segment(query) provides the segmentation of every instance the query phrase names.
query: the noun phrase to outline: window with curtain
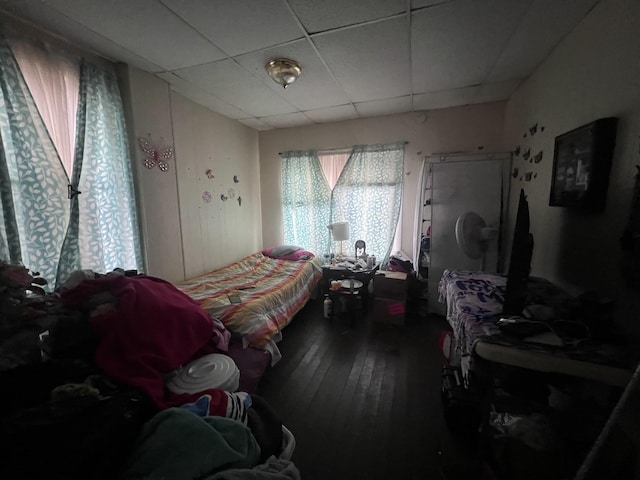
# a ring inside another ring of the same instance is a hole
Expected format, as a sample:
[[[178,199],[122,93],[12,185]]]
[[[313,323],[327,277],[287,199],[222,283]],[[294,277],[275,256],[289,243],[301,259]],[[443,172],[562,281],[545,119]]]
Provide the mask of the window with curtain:
[[[284,242],[300,245],[319,255],[337,249],[338,245],[331,241],[326,225],[343,220],[349,222],[351,244],[360,239],[365,240],[368,253],[375,254],[385,266],[394,245],[401,210],[404,164],[404,142],[390,145],[354,146],[345,162],[345,156],[336,153],[290,152],[283,154],[282,167]],[[317,210],[315,219],[309,214],[306,218],[314,223],[313,232],[320,237],[316,243],[302,243],[310,229],[304,222],[295,223],[292,219],[291,205],[308,205],[311,197],[319,200],[313,204]],[[295,158],[296,169],[291,168],[291,158]],[[295,189],[286,185],[297,185]]]
[[[101,272],[111,271],[115,268],[140,269],[142,265],[130,159],[122,104],[114,69],[110,66],[94,64],[59,52],[44,43],[32,44],[20,39],[0,37],[0,200],[2,205],[0,223],[0,257],[13,262],[20,262],[49,281],[49,288],[64,281],[74,269],[90,269]]]

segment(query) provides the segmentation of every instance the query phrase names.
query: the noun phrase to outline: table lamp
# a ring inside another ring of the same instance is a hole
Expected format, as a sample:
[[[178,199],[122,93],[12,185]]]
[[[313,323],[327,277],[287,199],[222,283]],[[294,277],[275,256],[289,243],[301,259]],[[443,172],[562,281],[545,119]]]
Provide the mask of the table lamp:
[[[342,247],[342,242],[349,239],[349,222],[337,222],[332,224],[328,225],[328,227],[331,232],[333,240],[340,242],[340,251],[337,258],[344,258]]]

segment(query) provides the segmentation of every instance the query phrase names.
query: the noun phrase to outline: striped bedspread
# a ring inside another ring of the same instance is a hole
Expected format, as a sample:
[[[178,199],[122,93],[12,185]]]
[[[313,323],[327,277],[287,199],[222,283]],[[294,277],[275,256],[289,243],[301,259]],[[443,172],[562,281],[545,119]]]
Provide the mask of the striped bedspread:
[[[275,259],[265,256],[261,253],[255,253],[236,262],[188,280],[175,284],[179,289],[198,302],[211,317],[220,319],[232,334],[243,338],[243,343],[258,348],[267,348],[291,320],[294,315],[305,305],[322,275],[321,262],[317,257],[311,260],[292,261]],[[239,296],[239,303],[231,303],[229,296]]]

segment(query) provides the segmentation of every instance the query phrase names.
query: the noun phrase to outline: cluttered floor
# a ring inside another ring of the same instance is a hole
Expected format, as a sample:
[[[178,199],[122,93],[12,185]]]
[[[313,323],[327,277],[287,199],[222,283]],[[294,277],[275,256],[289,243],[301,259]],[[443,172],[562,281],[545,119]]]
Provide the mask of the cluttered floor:
[[[389,478],[453,480],[478,476],[478,470],[473,459],[473,447],[452,436],[444,422],[441,401],[441,377],[443,358],[438,346],[438,338],[446,324],[445,319],[426,315],[424,306],[417,305],[407,311],[404,325],[392,325],[373,321],[374,315],[372,311],[355,319],[353,328],[347,319],[324,319],[320,302],[316,300],[309,303],[286,329],[283,341],[279,345],[284,358],[264,376],[258,391],[277,411],[286,426],[295,433],[296,445],[293,459],[305,480],[324,479]]]

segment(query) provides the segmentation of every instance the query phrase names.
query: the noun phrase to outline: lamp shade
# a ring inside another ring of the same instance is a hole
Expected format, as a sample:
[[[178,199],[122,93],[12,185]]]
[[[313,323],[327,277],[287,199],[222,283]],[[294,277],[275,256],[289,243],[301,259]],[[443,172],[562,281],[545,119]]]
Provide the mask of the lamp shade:
[[[332,235],[334,241],[344,241],[349,239],[349,222],[337,222],[328,226],[329,230],[331,231]]]

